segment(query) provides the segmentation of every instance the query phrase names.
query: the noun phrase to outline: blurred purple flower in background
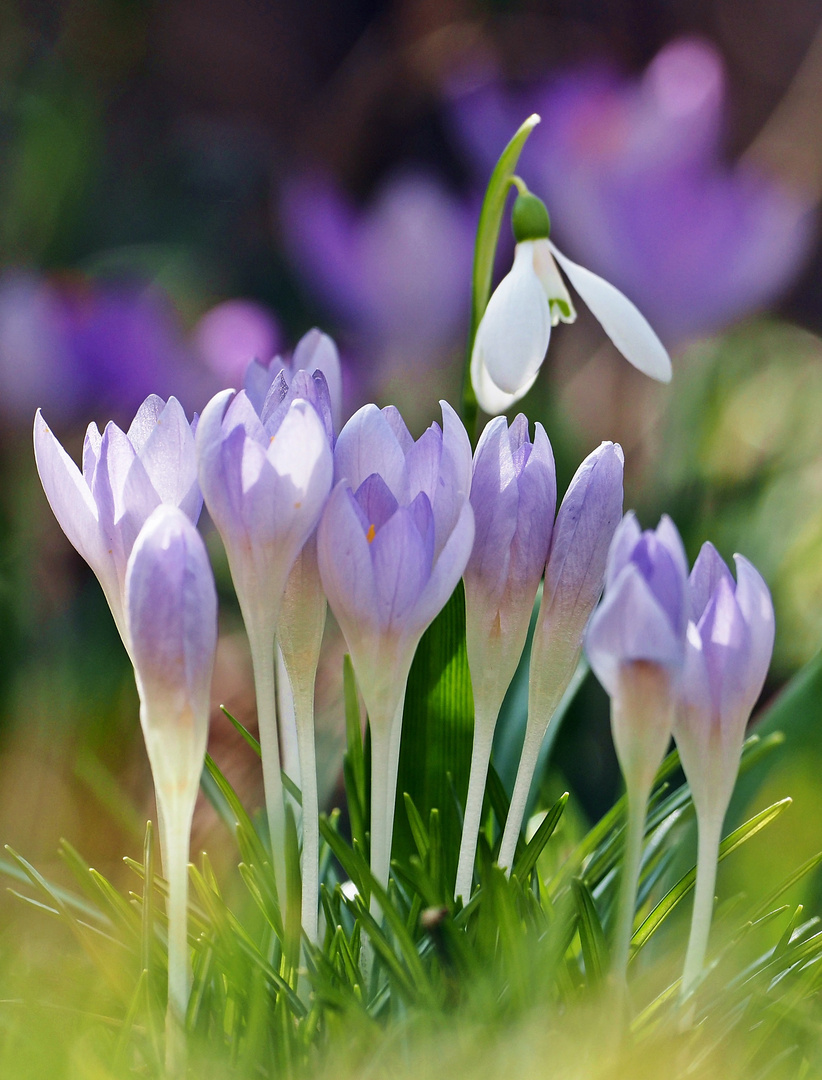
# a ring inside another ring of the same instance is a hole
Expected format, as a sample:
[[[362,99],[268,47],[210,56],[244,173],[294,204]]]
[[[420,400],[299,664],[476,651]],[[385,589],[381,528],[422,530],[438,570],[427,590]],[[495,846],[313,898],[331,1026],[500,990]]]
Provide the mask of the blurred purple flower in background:
[[[205,313],[194,328],[192,339],[195,347],[204,364],[218,376],[222,387],[240,385],[250,361],[256,360],[266,364],[282,346],[282,334],[276,318],[268,308],[254,301],[243,299],[230,299],[217,304]]]
[[[295,178],[286,188],[281,205],[281,223],[287,252],[307,287],[336,314],[365,350],[383,361],[423,363],[433,354],[458,342],[467,324],[469,293],[468,283],[472,259],[476,209],[448,192],[433,176],[418,172],[403,172],[386,179],[367,206],[358,209],[329,179],[316,176]]]
[[[518,169],[533,191],[547,202],[557,237],[565,250],[628,294],[670,345],[716,330],[775,299],[788,286],[799,269],[812,241],[813,221],[805,203],[773,179],[742,163],[731,167],[722,162],[720,145],[726,94],[723,60],[713,44],[694,38],[680,38],[663,48],[639,79],[625,79],[601,68],[587,68],[509,96],[494,84],[456,97],[451,114],[484,180],[511,131],[529,112],[537,111],[543,119],[525,147]]]
[[[133,411],[149,394],[177,395],[189,408],[207,397],[206,375],[193,358],[170,299],[161,290],[141,282],[96,282],[79,275],[49,278],[32,271],[9,269],[0,278],[0,401],[6,416],[29,419],[35,408],[41,406],[60,419],[70,419],[97,405],[125,414]]]

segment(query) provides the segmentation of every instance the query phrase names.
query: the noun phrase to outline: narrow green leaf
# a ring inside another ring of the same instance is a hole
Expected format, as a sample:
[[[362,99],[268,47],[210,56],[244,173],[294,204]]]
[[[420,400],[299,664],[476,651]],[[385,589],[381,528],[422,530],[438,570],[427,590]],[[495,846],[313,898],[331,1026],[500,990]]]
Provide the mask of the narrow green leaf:
[[[405,791],[403,797],[410,828],[420,859],[424,862],[427,858],[429,847],[428,835],[421,817],[410,795]]]
[[[512,873],[525,885],[548,841],[553,834],[561,818],[570,794],[566,791],[547,813],[534,835],[526,845],[520,857],[515,861]]]
[[[688,895],[695,883],[696,875],[695,865],[679,880],[659,902],[633,934],[632,941],[632,948],[634,956],[649,939],[684,897]],[[765,809],[728,835],[720,845],[718,861],[721,861],[764,828],[792,803],[790,798],[786,798]]]
[[[610,968],[609,952],[603,928],[591,893],[584,881],[576,877],[571,883],[578,916],[578,928],[588,984],[594,986],[600,983]]]
[[[152,954],[154,939],[154,907],[153,903],[154,857],[153,826],[150,820],[146,822],[143,852],[144,880],[142,896],[141,917],[141,967],[150,983],[152,965]]]
[[[220,709],[222,712],[258,757],[261,757],[261,747],[259,742],[253,734],[237,719],[228,711],[224,705],[220,705]]]

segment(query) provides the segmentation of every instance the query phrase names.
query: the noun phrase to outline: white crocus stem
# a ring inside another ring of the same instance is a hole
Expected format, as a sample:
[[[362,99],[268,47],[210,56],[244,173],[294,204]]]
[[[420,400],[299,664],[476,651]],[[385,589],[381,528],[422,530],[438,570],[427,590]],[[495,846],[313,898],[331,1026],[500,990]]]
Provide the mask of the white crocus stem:
[[[186,1061],[185,1022],[191,983],[191,972],[187,933],[188,881],[188,868],[191,830],[196,790],[191,797],[164,797],[158,789],[157,795],[164,873],[168,886],[167,907],[168,929],[168,1005],[166,1015],[166,1072],[173,1078],[184,1076]]]
[[[373,876],[382,887],[387,886],[390,869],[390,855],[393,827],[393,812],[389,811],[389,804],[394,801],[389,798],[389,778],[391,771],[391,751],[392,733],[390,716],[370,718],[371,732],[371,794],[370,817],[370,863]],[[371,900],[371,913],[376,918],[380,917],[381,907],[373,894]],[[389,824],[389,812],[392,818]]]
[[[277,724],[275,666],[275,645],[273,628],[264,620],[252,620],[243,613],[249,640],[254,678],[266,810],[272,851],[273,867],[280,905],[284,907],[286,895],[285,830],[286,821]]]
[[[505,869],[506,877],[510,875],[531,786],[547,724],[532,723],[529,715],[523,746],[497,863]]]
[[[612,972],[620,985],[625,982],[634,922],[644,835],[646,811],[651,785],[647,784],[640,788],[629,788],[627,795],[626,833],[618,897],[616,930],[612,954]]]
[[[473,873],[486,784],[494,734],[499,708],[497,703],[475,701],[475,711],[474,732],[469,783],[466,800],[455,890],[455,898],[462,897],[467,904],[472,891]]]
[[[697,870],[691,928],[681,986],[681,997],[685,998],[691,991],[701,976],[705,962],[712,918],[718,859],[722,825],[722,818],[715,814],[698,815],[698,847]]]
[[[276,675],[278,726],[280,741],[282,771],[298,788],[302,787],[299,751],[294,699],[288,668],[283,655],[280,639],[278,637],[276,653]]]

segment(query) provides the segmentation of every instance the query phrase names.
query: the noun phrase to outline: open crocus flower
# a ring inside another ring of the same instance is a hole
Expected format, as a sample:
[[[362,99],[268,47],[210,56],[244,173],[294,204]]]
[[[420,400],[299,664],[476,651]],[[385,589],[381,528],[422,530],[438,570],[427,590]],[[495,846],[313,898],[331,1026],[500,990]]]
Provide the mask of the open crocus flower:
[[[95,423],[88,426],[83,449],[82,473],[60,445],[38,409],[34,423],[34,449],[38,472],[50,506],[66,536],[95,573],[103,589],[126,649],[130,647],[124,609],[124,592],[127,561],[139,531],[154,509],[162,503],[178,507],[196,524],[203,503],[197,479],[194,435],[180,403],[173,397],[166,402],[152,394],[141,405],[127,433],[110,421],[101,435]]]
[[[474,731],[472,759],[455,892],[467,901],[470,895],[477,839],[489,761],[498,713],[522,653],[535,598],[548,553],[556,503],[556,476],[552,449],[542,425],[536,423],[533,443],[529,438],[527,418],[520,413],[509,428],[504,416],[494,419],[485,427],[475,452],[470,500],[475,519],[475,541],[465,575],[467,653],[472,681],[474,704]]]
[[[513,266],[494,291],[479,324],[471,355],[471,379],[479,406],[492,415],[506,411],[532,388],[547,351],[552,326],[561,320],[572,323],[577,317],[557,263],[623,357],[645,374],[664,383],[670,381],[672,371],[669,355],[650,325],[632,302],[607,281],[564,256],[548,237],[548,215],[540,201],[529,193],[520,195],[515,203],[513,219],[517,241]],[[530,214],[526,228],[518,225],[524,215],[517,212],[525,199],[530,212],[538,204],[543,213]]]
[[[685,662],[674,729],[674,735],[696,810],[699,834],[698,867],[691,932],[682,983],[682,993],[687,995],[703,968],[711,920],[718,853],[723,823],[736,780],[747,723],[764,683],[773,650],[774,632],[774,611],[768,588],[756,568],[744,557],[736,554],[737,582],[713,546],[707,542],[702,548],[689,578],[690,614]]]
[[[672,521],[664,515],[656,531],[641,532],[634,514],[628,514],[615,532],[607,561],[604,602],[591,618],[586,637],[586,650],[593,670],[611,698],[611,726],[616,751],[626,786],[628,807],[627,836],[613,957],[615,974],[624,978],[630,948],[647,802],[655,776],[671,738],[680,675],[684,663],[687,622],[687,562],[681,539]]]
[[[316,408],[307,400],[292,400],[285,411],[270,415],[264,424],[244,391],[226,390],[211,400],[202,414],[196,440],[200,478],[206,505],[225,545],[232,576],[249,639],[254,671],[266,804],[280,896],[285,897],[284,829],[285,821],[274,687],[274,643],[287,578],[301,549],[314,530],[331,486],[333,466],[328,436]]]
[[[322,580],[331,608],[345,636],[370,719],[372,744],[371,863],[374,876],[383,885],[387,883],[400,741],[402,704],[412,659],[422,634],[448,600],[465,569],[474,540],[474,518],[469,499],[471,480],[471,448],[465,428],[450,406],[442,401],[443,429],[434,423],[415,443],[395,407],[364,406],[347,422],[337,441],[334,458],[338,482],[329,499],[318,529],[318,559]]]

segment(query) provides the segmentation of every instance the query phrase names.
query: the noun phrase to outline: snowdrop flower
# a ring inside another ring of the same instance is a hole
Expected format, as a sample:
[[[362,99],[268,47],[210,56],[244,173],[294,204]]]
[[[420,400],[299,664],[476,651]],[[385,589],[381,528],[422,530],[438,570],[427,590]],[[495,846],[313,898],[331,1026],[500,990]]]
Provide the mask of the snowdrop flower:
[[[267,812],[280,897],[285,897],[284,831],[285,820],[274,686],[275,639],[287,578],[303,545],[314,530],[331,487],[333,464],[327,435],[319,415],[308,400],[293,400],[284,412],[270,415],[265,422],[258,416],[245,392],[228,390],[217,395],[205,408],[198,427],[196,442],[200,479],[206,506],[224,542],[235,588],[249,639],[253,663]]]
[[[190,986],[190,960],[187,937],[188,866],[191,825],[206,749],[210,703],[210,686],[217,641],[217,597],[212,571],[203,541],[185,514],[172,505],[155,508],[140,531],[128,561],[125,585],[126,615],[140,703],[140,717],[156,791],[164,873],[168,883],[168,966],[167,1061],[169,1074],[180,1075],[179,1062],[184,1053],[183,1027]]]
[[[772,652],[774,637],[774,611],[767,585],[748,559],[736,554],[737,582],[713,546],[707,542],[702,548],[689,578],[690,616],[684,669],[673,732],[696,809],[699,835],[698,867],[691,931],[682,984],[682,995],[686,995],[701,973],[707,949],[722,826],[736,780],[747,723],[764,683]]]
[[[82,474],[50,430],[39,409],[34,420],[34,450],[38,472],[50,506],[66,536],[95,573],[101,585],[126,648],[130,649],[124,609],[124,592],[127,561],[139,531],[157,505],[166,504],[178,507],[196,524],[203,503],[197,479],[194,436],[180,403],[173,397],[166,402],[152,394],[141,405],[127,433],[110,421],[101,435],[95,423],[89,424],[83,445]]]
[[[337,483],[329,499],[318,529],[318,559],[322,582],[332,610],[345,636],[371,725],[372,767],[371,804],[371,865],[375,878],[384,886],[388,880],[404,694],[413,657],[422,634],[449,599],[465,569],[474,540],[474,518],[469,499],[471,480],[471,449],[467,434],[457,414],[443,401],[443,428],[433,423],[415,443],[396,408],[363,407],[347,422],[337,441],[334,454]]]
[[[552,449],[543,427],[537,422],[533,442],[529,439],[527,418],[521,413],[509,427],[504,417],[495,418],[485,427],[475,452],[470,500],[475,520],[475,540],[465,575],[467,654],[472,680],[474,704],[474,728],[472,762],[465,812],[455,895],[469,899],[480,818],[494,731],[499,710],[522,653],[537,590],[546,563],[556,504],[556,477]]]
[[[557,262],[617,349],[640,371],[659,381],[669,382],[672,372],[669,356],[656,334],[632,302],[607,281],[564,256],[549,239],[550,223],[544,204],[529,192],[517,197],[512,217],[516,245],[513,266],[494,291],[479,324],[471,355],[471,380],[479,405],[491,415],[506,411],[532,388],[547,351],[552,326],[561,321],[573,322],[577,315],[557,266]]]
[[[670,742],[680,674],[684,663],[687,622],[687,561],[679,534],[671,520],[664,515],[655,531],[641,532],[634,515],[629,513],[616,530],[609,553],[603,602],[590,621],[584,645],[592,668],[611,698],[611,725],[616,752],[625,781],[628,804],[627,834],[613,959],[615,974],[624,979],[630,947],[647,802],[655,775]]]
[[[528,716],[524,742],[498,860],[510,873],[540,749],[551,720],[578,666],[586,624],[601,594],[609,546],[622,515],[624,457],[620,445],[605,441],[583,461],[573,478],[560,507],[552,533],[546,566],[543,594],[531,651]]]

